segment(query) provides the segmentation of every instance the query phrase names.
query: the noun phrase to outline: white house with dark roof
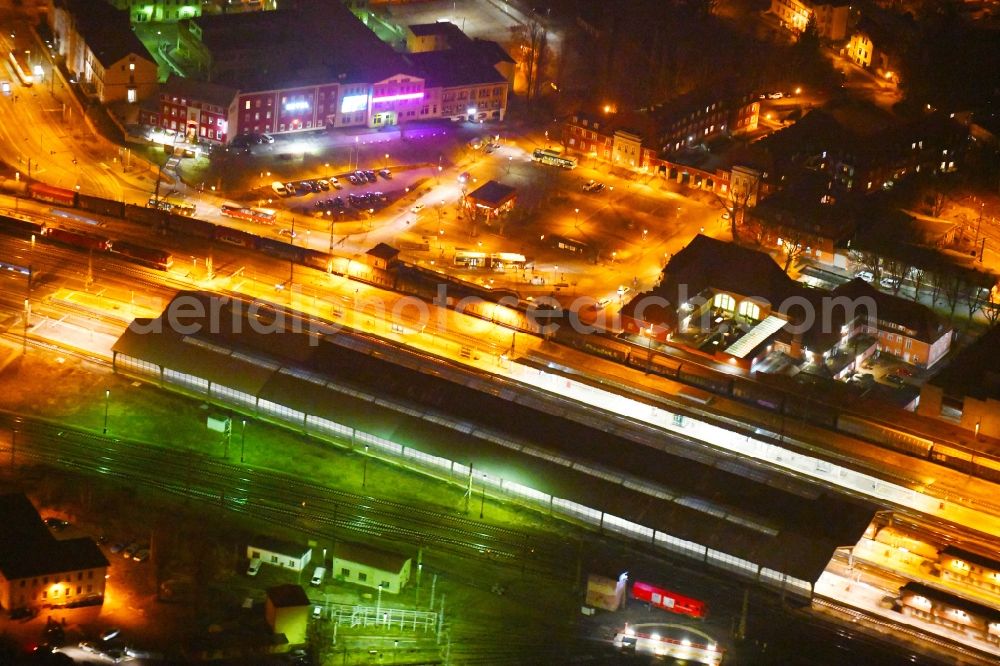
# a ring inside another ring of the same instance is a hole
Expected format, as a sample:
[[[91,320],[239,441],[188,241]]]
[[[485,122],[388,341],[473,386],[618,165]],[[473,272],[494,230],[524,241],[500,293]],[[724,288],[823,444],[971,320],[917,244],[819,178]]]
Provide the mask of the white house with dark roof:
[[[304,570],[311,560],[312,550],[309,546],[264,536],[255,536],[249,543],[247,547],[247,558],[252,559],[260,559],[262,563],[298,571]]]
[[[333,551],[332,573],[336,579],[377,589],[381,588],[384,592],[398,594],[408,581],[410,576],[412,559],[393,552],[386,551],[355,543],[338,542]]]
[[[88,537],[57,540],[46,526],[30,500],[24,494],[0,495],[0,606],[5,609],[99,603],[103,602],[108,561],[97,545]]]

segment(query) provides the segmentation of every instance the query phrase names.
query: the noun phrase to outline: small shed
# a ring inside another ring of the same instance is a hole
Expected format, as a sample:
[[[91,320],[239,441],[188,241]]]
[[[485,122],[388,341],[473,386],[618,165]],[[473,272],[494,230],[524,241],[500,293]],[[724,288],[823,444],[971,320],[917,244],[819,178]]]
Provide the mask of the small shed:
[[[516,188],[491,180],[465,196],[465,204],[466,212],[474,219],[485,219],[487,222],[496,217],[513,209],[517,196]]]
[[[258,535],[251,540],[247,547],[247,557],[251,559],[258,558],[262,563],[298,571],[304,570],[311,560],[312,549],[308,545],[290,542],[265,536]]]
[[[381,242],[366,252],[365,261],[374,268],[379,269],[386,270],[394,266],[398,258],[399,250],[385,243]]]
[[[306,643],[307,628],[310,606],[310,602],[305,592],[301,586],[293,584],[285,584],[267,588],[266,595],[265,617],[274,634],[283,634],[291,646]]]
[[[411,568],[411,558],[390,552],[355,543],[340,542],[335,545],[333,556],[333,574],[337,579],[377,589],[381,587],[384,592],[397,594],[409,580]]]

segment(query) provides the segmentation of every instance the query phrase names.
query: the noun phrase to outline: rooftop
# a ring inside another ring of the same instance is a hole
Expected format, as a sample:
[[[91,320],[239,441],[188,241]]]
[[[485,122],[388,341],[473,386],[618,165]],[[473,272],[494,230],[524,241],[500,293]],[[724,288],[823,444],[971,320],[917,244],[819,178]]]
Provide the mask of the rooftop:
[[[2,531],[0,542],[0,572],[8,580],[104,567],[108,567],[108,560],[91,538],[57,540],[45,525],[31,501],[23,493],[0,495],[0,524]]]
[[[250,540],[249,545],[252,548],[258,548],[262,550],[283,555],[293,556],[297,558],[302,556],[311,551],[308,545],[279,539],[267,536],[257,535]]]
[[[130,23],[128,11],[117,9],[105,2],[91,2],[87,0],[65,0],[65,7],[72,16],[76,29],[83,38],[87,46],[101,64],[105,67],[111,66],[132,54],[153,62],[153,58],[133,31]]]
[[[803,579],[816,580],[837,545],[857,540],[871,518],[871,507],[822,494],[822,490],[793,483],[775,487],[745,470],[716,467],[685,457],[686,444],[671,435],[659,436],[657,447],[572,420],[540,399],[521,402],[467,388],[468,376],[453,377],[446,367],[441,377],[427,374],[427,359],[378,341],[331,330],[318,337],[293,331],[294,326],[266,334],[223,305],[215,331],[205,324],[200,332],[182,336],[166,325],[162,332],[142,334],[131,327],[115,345],[115,352],[141,358],[155,353],[156,363],[204,377],[214,357],[232,358],[240,367],[218,382],[232,387],[247,363],[268,374],[252,395],[319,418],[331,420],[432,456],[439,456],[568,500],[582,503],[681,538],[698,542]],[[208,295],[186,293],[177,297],[208,299]],[[213,312],[212,303],[204,303],[204,313]]]
[[[172,72],[160,87],[160,95],[181,97],[191,100],[199,100],[224,109],[228,108],[238,93],[236,89],[231,87],[178,76]]]
[[[944,368],[929,380],[930,384],[943,388],[947,394],[955,396],[967,396],[982,400],[990,399],[1000,401],[1000,326],[995,325],[976,341],[963,349],[956,355],[952,357]]]
[[[494,180],[490,180],[468,194],[466,198],[476,200],[492,207],[498,207],[516,195],[516,188],[511,186],[505,185]]]
[[[367,566],[382,571],[393,573],[399,573],[403,567],[410,558],[395,553],[374,548],[360,544],[340,541],[334,546],[333,556],[337,559]]]
[[[342,3],[319,0],[291,0],[279,10],[219,15],[203,15],[188,21],[200,29],[202,43],[215,59],[242,63],[238,74],[231,75],[241,80],[225,80],[220,82],[242,88],[278,88],[334,82],[345,83],[371,83],[405,71],[406,63]],[[266,49],[253,49],[251,45],[267,45]],[[311,48],[301,48],[306,43]]]
[[[266,593],[267,597],[274,607],[281,608],[308,606],[310,602],[308,597],[303,589],[300,585],[290,584],[283,584],[267,588]]]
[[[455,87],[478,84],[507,83],[506,79],[495,67],[497,54],[492,50],[486,50],[476,45],[471,44],[457,49],[411,53],[403,56],[410,68],[425,79],[425,87]]]

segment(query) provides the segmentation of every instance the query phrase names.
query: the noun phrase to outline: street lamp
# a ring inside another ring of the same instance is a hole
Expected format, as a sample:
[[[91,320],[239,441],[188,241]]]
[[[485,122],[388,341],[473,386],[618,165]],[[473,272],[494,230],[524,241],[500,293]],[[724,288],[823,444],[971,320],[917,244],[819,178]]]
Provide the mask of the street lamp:
[[[483,519],[484,515],[484,511],[486,492],[486,480],[487,476],[484,472],[482,476],[483,481],[482,488],[481,504],[481,508],[479,518]]]
[[[105,404],[104,417],[103,434],[107,435],[108,429],[109,400],[110,394],[110,390],[106,388],[105,395]]]
[[[242,419],[241,422],[241,459],[240,457],[241,464],[244,463],[245,457],[245,433],[246,419]]]
[[[512,156],[508,156],[507,174],[509,175],[512,163]]]
[[[385,168],[388,169],[388,161],[390,156],[387,152],[384,157],[385,157]]]
[[[579,208],[575,208],[574,210],[575,214],[575,221],[574,226],[577,231],[579,231]]]

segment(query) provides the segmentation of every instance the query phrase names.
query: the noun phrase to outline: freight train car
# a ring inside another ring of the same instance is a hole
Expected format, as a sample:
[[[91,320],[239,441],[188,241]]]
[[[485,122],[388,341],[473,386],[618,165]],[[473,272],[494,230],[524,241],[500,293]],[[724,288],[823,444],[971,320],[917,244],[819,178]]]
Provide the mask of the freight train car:
[[[56,187],[39,182],[32,182],[27,187],[28,195],[33,199],[68,207],[76,207],[78,200],[78,193],[74,190],[68,190]]]
[[[127,260],[136,263],[161,270],[169,270],[173,263],[173,256],[167,251],[137,245],[126,241],[116,240],[111,245],[111,253],[120,255]]]
[[[0,214],[0,232],[13,236],[28,239],[33,237],[40,238],[44,235],[46,226],[44,224],[8,215]]]
[[[65,245],[82,249],[104,252],[109,251],[111,246],[110,240],[100,236],[88,234],[57,227],[47,227],[45,231],[45,239]]]

